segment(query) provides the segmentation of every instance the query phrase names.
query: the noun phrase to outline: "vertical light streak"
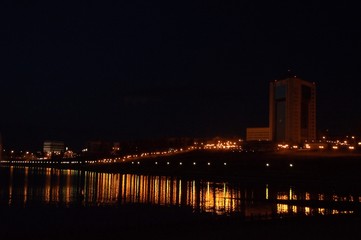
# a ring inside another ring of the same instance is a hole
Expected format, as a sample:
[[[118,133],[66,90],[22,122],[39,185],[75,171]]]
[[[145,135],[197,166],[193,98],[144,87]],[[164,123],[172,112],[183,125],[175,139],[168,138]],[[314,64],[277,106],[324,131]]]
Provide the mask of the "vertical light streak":
[[[11,166],[10,168],[9,181],[9,196],[8,205],[10,206],[12,203],[12,197],[13,185],[12,187],[13,183],[13,168],[15,167]]]
[[[265,197],[266,195],[266,200],[269,200],[269,191],[268,184],[266,184],[266,190]]]
[[[191,185],[192,191],[192,198],[191,205],[194,207],[196,207],[196,192],[195,181],[196,180],[192,181],[192,187]]]
[[[180,178],[179,183],[179,188],[178,186],[179,190],[179,197],[178,195],[179,201],[179,205],[183,204],[182,203],[181,201],[182,191],[182,181]]]
[[[29,167],[25,167],[25,171],[24,186],[24,193],[23,191],[24,199],[24,205],[26,204],[28,195],[28,177]]]
[[[51,192],[50,194],[51,184],[51,168],[46,168],[45,171],[45,185],[44,200],[47,204],[48,203],[51,201],[50,196]]]
[[[155,192],[154,200],[154,204],[158,203],[159,199],[159,193],[158,195],[159,191],[159,188],[158,190],[159,184],[159,177],[158,175],[155,179],[154,184],[154,194]]]
[[[290,186],[289,193],[289,200],[293,200],[292,196],[293,196],[292,186],[291,188]]]
[[[71,190],[71,173],[72,173],[70,169],[69,169],[66,174],[66,188],[65,203],[68,204],[71,202],[70,194]],[[50,183],[49,186],[50,188]]]

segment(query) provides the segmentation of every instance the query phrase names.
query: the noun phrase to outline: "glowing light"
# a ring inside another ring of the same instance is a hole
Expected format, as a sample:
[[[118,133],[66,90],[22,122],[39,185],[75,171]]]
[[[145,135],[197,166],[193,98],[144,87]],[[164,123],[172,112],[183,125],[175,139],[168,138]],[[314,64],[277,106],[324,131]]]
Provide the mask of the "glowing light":
[[[338,146],[334,146],[331,148],[335,149],[338,149]]]
[[[171,163],[167,162],[167,166],[168,165]]]
[[[270,166],[269,163],[266,163],[266,166],[269,167]]]
[[[228,163],[224,163],[225,167],[227,164]]]
[[[310,193],[306,192],[305,195],[305,200],[310,200]]]
[[[287,144],[278,144],[278,147],[281,148],[285,149],[289,148],[289,145]]]
[[[293,164],[289,164],[290,167],[293,167]]]
[[[279,214],[283,214],[288,213],[288,205],[286,204],[277,204],[277,213]]]
[[[210,162],[208,162],[207,164],[209,167],[210,163]]]
[[[193,165],[196,165],[196,162],[193,162]]]
[[[268,184],[266,184],[266,200],[270,199],[269,198],[269,193]]]
[[[311,214],[310,207],[305,207],[305,215],[310,215]]]
[[[318,194],[318,200],[320,201],[324,201],[324,197],[325,198],[324,194]]]
[[[318,214],[325,215],[325,211],[326,213],[325,208],[317,208],[317,210]]]
[[[354,150],[354,146],[349,146],[350,151],[351,150]]]
[[[182,165],[182,162],[180,162],[179,165]]]

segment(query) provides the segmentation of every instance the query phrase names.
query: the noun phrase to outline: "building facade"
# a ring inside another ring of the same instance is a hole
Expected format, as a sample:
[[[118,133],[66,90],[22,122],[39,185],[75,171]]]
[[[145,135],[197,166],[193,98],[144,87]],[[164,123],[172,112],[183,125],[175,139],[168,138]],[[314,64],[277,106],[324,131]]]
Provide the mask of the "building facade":
[[[50,157],[54,155],[59,155],[63,153],[64,153],[65,148],[64,146],[64,142],[60,141],[45,141],[43,146],[43,150],[44,154],[48,157]]]
[[[278,142],[285,142],[289,143],[300,144],[306,141],[311,141],[316,139],[316,88],[315,84],[296,77],[287,77],[286,79],[273,81],[270,83],[269,96],[269,118],[270,136],[273,141]]]
[[[271,141],[270,132],[269,128],[267,127],[260,127],[256,128],[247,128],[246,131],[246,141]]]

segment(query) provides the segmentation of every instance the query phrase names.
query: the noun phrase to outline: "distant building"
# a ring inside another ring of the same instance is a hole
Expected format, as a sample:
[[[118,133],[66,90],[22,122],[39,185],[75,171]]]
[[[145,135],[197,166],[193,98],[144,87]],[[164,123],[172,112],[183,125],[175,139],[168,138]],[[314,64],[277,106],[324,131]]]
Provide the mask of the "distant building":
[[[267,127],[263,127],[261,128],[247,128],[246,131],[246,141],[271,141],[270,129]]]
[[[98,140],[99,141],[91,141],[87,142],[86,147],[85,155],[95,157],[103,157],[110,156],[112,152],[113,150],[114,152],[115,148],[119,148],[119,145],[115,145],[114,143],[106,141],[102,141]]]
[[[294,76],[295,77],[288,77],[282,80],[275,80],[270,83],[269,96],[269,123],[271,139],[276,142],[283,142],[299,144],[316,139],[316,88],[315,83],[308,82]]]
[[[65,148],[64,147],[64,142],[60,141],[45,141],[43,147],[43,151],[45,155],[45,156],[50,157],[54,155],[59,155],[63,153],[64,153]]]

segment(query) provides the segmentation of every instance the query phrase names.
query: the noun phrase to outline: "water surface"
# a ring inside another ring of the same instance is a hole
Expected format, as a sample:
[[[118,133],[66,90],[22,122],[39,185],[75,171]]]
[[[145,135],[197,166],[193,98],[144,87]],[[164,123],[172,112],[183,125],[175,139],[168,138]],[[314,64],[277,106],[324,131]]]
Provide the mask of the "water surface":
[[[167,206],[177,206],[190,209],[194,212],[205,213],[216,215],[237,215],[248,218],[272,218],[286,216],[324,215],[335,214],[352,214],[361,200],[361,194],[357,190],[325,188],[312,186],[304,187],[296,186],[289,183],[276,184],[263,183],[255,184],[234,181],[230,182],[196,178],[126,174],[97,173],[88,171],[33,167],[0,167],[0,206],[44,206],[49,205],[69,207],[74,206],[115,206],[133,204],[139,204]]]

